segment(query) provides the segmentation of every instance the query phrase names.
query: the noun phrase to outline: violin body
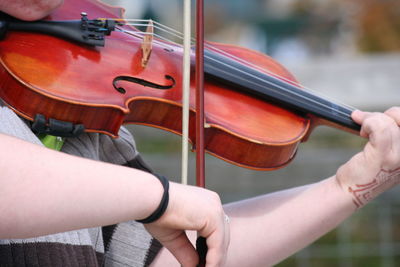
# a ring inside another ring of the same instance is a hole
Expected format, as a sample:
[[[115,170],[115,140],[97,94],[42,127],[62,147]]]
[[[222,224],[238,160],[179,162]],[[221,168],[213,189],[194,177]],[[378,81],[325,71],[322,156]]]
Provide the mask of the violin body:
[[[34,120],[35,114],[43,114],[47,120],[51,118],[85,126],[86,131],[103,133],[116,137],[122,124],[131,123],[146,125],[163,129],[178,134],[182,134],[182,46],[157,39],[153,43],[151,55],[146,67],[142,66],[141,38],[121,32],[114,32],[106,40],[105,47],[93,47],[79,44],[47,35],[27,32],[10,32],[4,40],[0,41],[0,96],[4,102],[24,118]],[[212,79],[205,79],[205,148],[210,154],[240,166],[260,170],[268,170],[283,167],[294,158],[299,143],[306,138],[317,122],[323,120],[302,112],[294,111],[239,90],[232,90],[231,86]],[[80,12],[87,12],[90,17],[120,18],[123,13],[122,9],[109,6],[93,0],[80,1],[66,0],[63,6],[45,20],[62,20],[79,19]],[[281,65],[267,56],[241,47],[212,43],[213,48],[229,53],[233,58],[244,58],[249,66],[263,72],[271,72],[296,83],[295,78]],[[190,116],[189,138],[194,144],[195,136],[195,88],[193,79],[191,83]],[[133,77],[134,82],[126,77]]]

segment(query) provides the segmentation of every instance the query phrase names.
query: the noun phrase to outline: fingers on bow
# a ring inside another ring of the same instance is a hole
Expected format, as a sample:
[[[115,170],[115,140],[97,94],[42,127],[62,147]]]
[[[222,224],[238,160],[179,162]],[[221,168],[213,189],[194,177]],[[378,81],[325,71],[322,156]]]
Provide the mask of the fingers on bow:
[[[182,232],[173,239],[172,239],[168,241],[163,241],[162,243],[174,256],[183,267],[190,266],[196,266],[198,262],[198,256],[193,245],[192,244],[189,240],[185,232],[183,230]]]
[[[215,231],[210,235],[208,236],[206,241],[207,243],[208,249],[206,257],[206,267],[211,267],[224,266],[226,261],[227,253],[230,241],[230,225],[229,218],[224,214],[221,218],[219,222],[219,230]]]

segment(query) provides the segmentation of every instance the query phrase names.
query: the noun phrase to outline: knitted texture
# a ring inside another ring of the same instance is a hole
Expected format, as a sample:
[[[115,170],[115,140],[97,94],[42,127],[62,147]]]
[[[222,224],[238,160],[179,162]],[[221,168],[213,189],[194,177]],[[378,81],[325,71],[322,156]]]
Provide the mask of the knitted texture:
[[[146,231],[142,224],[132,221],[109,226],[73,231],[34,238],[24,239],[0,240],[0,266],[84,266],[148,266],[161,248],[160,243],[152,238]],[[76,138],[68,138],[61,150],[66,153],[92,159],[146,170],[150,171],[142,161],[136,149],[134,139],[125,128],[121,128],[118,139],[95,133],[85,133]],[[11,110],[6,107],[0,107],[0,133],[13,136],[35,144],[41,145],[40,141],[31,131],[26,122],[22,120]]]

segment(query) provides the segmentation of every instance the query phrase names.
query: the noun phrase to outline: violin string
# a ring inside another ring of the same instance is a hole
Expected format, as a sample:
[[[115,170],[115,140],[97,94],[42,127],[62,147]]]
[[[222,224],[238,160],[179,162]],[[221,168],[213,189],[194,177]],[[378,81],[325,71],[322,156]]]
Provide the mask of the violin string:
[[[213,46],[207,44],[206,46],[223,54],[226,56],[233,58],[241,62],[252,66],[277,78],[292,85],[298,85],[301,89],[312,93],[317,96],[317,92],[314,92],[310,89],[302,86],[298,83],[290,80],[286,78],[264,69],[260,69],[260,67],[228,53],[227,52]],[[312,102],[319,106],[322,106],[328,109],[331,109],[331,107],[311,99],[291,90],[289,90],[272,82],[269,82],[262,79],[261,78],[251,74],[220,61],[208,56],[204,56],[207,58],[216,62],[224,65],[228,68],[235,69],[235,70],[251,76],[255,79],[260,80],[260,81],[277,87],[284,91],[290,92],[296,96],[307,100]],[[154,21],[152,22],[156,25],[153,27],[172,35],[180,39],[182,38],[179,34],[179,32],[157,22]],[[151,34],[149,33],[138,31],[134,31],[120,30],[122,31],[140,38],[140,34],[141,35]],[[157,34],[152,34],[165,41],[171,42],[177,45],[181,45],[174,41],[164,37]],[[140,26],[144,27],[148,24],[138,23],[131,23],[128,25]],[[344,104],[339,104],[343,107],[349,108],[348,112],[349,114],[354,108]],[[336,113],[341,113],[347,118],[350,116],[347,113],[337,110]],[[150,20],[133,20],[135,21],[144,22]],[[248,82],[255,84],[257,83],[248,80]],[[326,100],[328,100],[327,96],[322,97]],[[279,94],[284,95],[280,91]],[[165,46],[165,43],[160,43]],[[212,69],[216,67],[211,66]],[[225,72],[229,75],[231,73]],[[333,104],[335,102],[330,100]],[[160,24],[163,27],[159,27]]]
[[[152,35],[164,41],[173,43],[171,40],[160,35],[153,33],[147,33],[141,32],[129,31],[121,29],[118,29],[119,31],[129,35],[134,36],[138,38],[143,38],[144,35]],[[172,49],[172,48],[176,48],[176,45],[180,45],[178,44],[173,45],[168,43],[163,42],[159,42],[158,40],[153,39],[153,43],[155,43],[165,48]],[[110,37],[109,39],[114,39]]]
[[[212,50],[216,51],[227,56],[235,59],[240,62],[250,65],[250,66],[259,70],[262,72],[266,72],[275,76],[292,84],[296,85],[304,90],[312,92],[316,94],[321,94],[321,93],[306,87],[297,82],[264,69],[259,66],[245,60],[244,59],[231,54],[214,46],[209,44],[205,45]],[[155,26],[154,27],[164,32],[172,35],[180,39],[183,39],[183,34],[176,30],[172,28],[158,22],[152,20]],[[141,26],[147,26],[147,24],[137,24],[133,23],[128,25]],[[150,20],[139,19],[135,20],[135,19],[131,21],[136,21],[145,22]],[[342,105],[353,109],[355,108],[350,106],[344,103],[339,103]],[[321,95],[326,99],[329,97],[325,95]],[[192,38],[193,45],[196,39]],[[330,99],[333,103],[333,99]],[[175,43],[179,45],[176,41]],[[174,40],[168,40],[173,41]]]
[[[169,32],[172,32],[178,35],[182,38],[183,34],[177,30],[174,29],[156,21],[147,19],[130,19],[126,21],[130,21],[143,23],[141,22],[147,22],[151,21],[157,26],[160,28],[162,28]],[[124,25],[133,25],[133,23],[128,23]]]
[[[300,89],[298,94],[297,92],[291,90],[287,90],[287,89],[272,82],[266,81],[263,79],[257,76],[251,74],[227,64],[214,58],[208,56],[204,56],[208,59],[224,65],[228,68],[244,73],[244,74],[252,76],[252,78],[276,87],[280,89],[284,92],[284,91],[289,92],[295,96],[297,97],[290,97],[290,98],[295,100],[304,99],[324,108],[329,109],[331,109],[331,106],[323,104],[320,102],[311,99],[307,97],[300,94],[301,90]],[[340,110],[336,110],[336,113],[338,113],[342,115],[347,119],[349,118],[349,114],[352,110],[348,110],[348,113],[344,112]],[[127,31],[126,32],[130,34],[135,35],[139,33],[139,38],[141,33],[143,36],[147,33],[143,32]],[[255,85],[257,85],[258,84],[253,81],[251,81],[246,79],[246,81],[251,83]],[[232,76],[231,72],[226,72],[224,71],[227,75]],[[279,94],[283,96],[284,94],[281,92],[275,91]],[[168,41],[171,41],[166,38],[162,37],[164,39]],[[216,68],[211,65],[210,67],[216,69]],[[221,68],[217,70],[221,71]],[[235,78],[239,78],[236,75]],[[166,44],[162,43],[160,43],[164,45]],[[244,80],[243,78],[240,79]]]
[[[169,31],[169,29],[165,29],[162,27],[158,26],[158,24],[154,23],[153,27],[161,31],[169,34],[176,37],[177,38],[181,40],[183,40],[183,36],[181,34],[173,32],[174,31]],[[139,23],[132,23],[128,25],[134,26],[145,27],[147,26],[147,24]],[[172,40],[169,41],[176,43],[177,45],[178,43]],[[191,38],[192,42],[194,42],[194,38]]]
[[[244,63],[252,67],[257,69],[262,72],[265,72],[281,79],[291,84],[293,84],[301,88],[310,92],[312,92],[317,95],[333,102],[338,101],[333,99],[328,96],[316,91],[306,87],[296,81],[293,81],[287,78],[272,72],[268,70],[266,70],[255,64],[247,61],[244,59],[237,56],[231,54],[225,51],[207,43],[206,42],[205,46],[211,49],[227,56],[235,59],[240,62]],[[180,32],[174,29],[156,21],[153,21],[156,26],[155,27],[167,33],[172,34],[177,37],[181,39],[183,38],[183,34]],[[340,103],[340,105],[345,106],[353,110],[356,108],[350,106],[350,105],[344,103]],[[193,45],[195,42],[195,38],[192,38]]]
[[[142,38],[143,36],[148,35],[152,35],[158,38],[168,42],[172,42],[175,45],[180,45],[172,40],[165,37],[161,35],[154,33],[140,32],[130,31],[118,29],[119,31],[130,34],[130,35],[134,35],[134,36]]]
[[[233,67],[232,66],[208,56],[204,56],[207,58],[221,64],[224,64],[227,68],[234,69],[237,71],[244,73],[244,74],[252,76],[252,78],[276,87],[280,89],[284,92],[288,92],[292,94],[297,97],[289,97],[294,100],[304,99],[313,103],[317,106],[320,106],[327,109],[331,109],[331,106],[323,104],[320,102],[311,99],[303,95],[301,95],[301,91],[300,89],[297,93],[296,91],[288,90],[287,89],[272,82],[266,81],[259,77],[254,75],[252,75],[237,68]],[[336,110],[336,113],[343,115],[347,120],[349,118],[349,114],[353,110],[348,110],[346,114],[346,112],[340,110]],[[147,34],[142,32],[128,31],[127,33],[134,35],[138,33],[143,35]],[[257,85],[258,84],[253,81],[247,80],[246,81],[251,83],[255,85]],[[227,75],[232,76],[231,72],[225,72]],[[284,94],[281,92],[275,91],[279,94],[283,96]],[[216,69],[216,68],[211,65],[210,67]],[[161,43],[161,45],[165,45],[167,44]],[[163,38],[163,39],[168,40],[167,38]],[[244,80],[243,77],[242,80]],[[320,110],[322,110],[321,107]]]
[[[268,81],[262,80],[263,83],[266,83],[274,86],[282,90],[280,91],[275,91],[276,93],[280,95],[293,100],[301,100],[299,101],[300,103],[302,98],[303,99],[316,105],[314,108],[316,108],[320,110],[324,110],[322,108],[328,109],[330,110],[333,108],[330,106],[322,103],[312,99],[299,94],[297,92],[291,91],[289,92],[293,95],[290,95],[284,94],[284,91],[289,91],[285,88],[281,86],[277,84]],[[238,75],[233,74],[232,72],[226,71],[220,68],[215,67],[211,65],[210,64],[210,68],[216,69],[216,70],[224,72],[227,75],[235,78],[236,79],[243,80],[249,83],[251,83],[255,85],[260,85],[253,80],[254,79],[259,81],[261,78],[250,73],[244,73],[247,75],[252,77],[253,79],[246,79],[245,78]],[[343,115],[345,117],[338,117],[347,120],[351,123],[353,121],[349,118],[349,114],[343,111],[339,110],[335,110],[335,113]],[[229,67],[229,65],[223,62],[218,62],[219,64],[223,64],[228,67]],[[212,57],[211,60],[215,60]]]
[[[262,68],[259,66],[247,61],[244,59],[231,54],[227,52],[212,45],[206,43],[205,46],[211,50],[217,51],[218,53],[223,54],[227,56],[254,68],[260,71],[274,76],[288,83],[296,86],[313,94],[338,105],[345,107],[352,111],[356,109],[346,103],[340,102],[336,99],[334,99],[329,96],[306,87],[296,81],[291,80],[287,78]],[[183,39],[182,34],[178,31],[172,28],[160,23],[156,21],[152,21],[157,29],[164,32],[172,35],[180,39]],[[131,21],[147,22],[151,20],[139,19],[135,20],[135,19]],[[129,25],[147,26],[147,24],[137,24],[133,23]],[[192,42],[194,43],[196,39],[192,38]],[[171,40],[167,40],[176,43],[178,46],[179,44]]]

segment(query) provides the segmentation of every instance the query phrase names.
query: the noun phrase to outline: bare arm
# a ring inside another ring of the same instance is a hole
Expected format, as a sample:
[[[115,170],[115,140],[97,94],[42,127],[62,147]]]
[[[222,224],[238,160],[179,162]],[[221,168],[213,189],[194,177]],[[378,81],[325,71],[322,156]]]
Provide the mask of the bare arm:
[[[363,151],[356,155],[339,169],[336,175],[315,184],[282,191],[227,205],[223,208],[231,218],[230,222],[231,242],[229,247],[226,266],[271,266],[286,258],[334,228],[357,210],[381,193],[400,183],[400,108],[393,108],[382,114],[376,114],[357,112],[353,113],[353,119],[362,125],[361,135],[370,139]],[[178,266],[175,260],[164,250],[155,261],[154,266],[165,266],[165,262],[171,262],[169,266]]]
[[[0,238],[24,238],[71,230],[111,224],[130,220],[143,219],[152,213],[159,205],[163,190],[161,183],[153,175],[133,169],[76,157],[44,148],[0,133],[0,212],[2,219],[0,223]],[[210,257],[210,266],[219,266],[224,260],[229,237],[220,200],[216,193],[199,188],[170,183],[170,202],[164,215],[157,221],[146,226],[181,262],[183,266],[195,266],[198,256],[183,231],[189,229],[198,231],[201,235],[209,237],[209,245],[214,256]]]
[[[11,0],[13,1],[7,0],[0,0],[0,10],[10,15],[23,20],[37,20],[43,18],[49,14],[63,3],[63,0]]]
[[[321,182],[308,187],[283,191],[275,195],[269,195],[227,207],[227,213],[232,216],[231,225],[231,244],[228,256],[228,266],[265,266],[270,266],[277,263],[303,248],[334,228],[346,218],[350,216],[356,209],[350,197],[340,188],[334,176]],[[243,251],[247,251],[252,257],[248,258],[243,256]],[[264,211],[262,206],[270,206]],[[234,257],[239,253],[244,257]],[[282,198],[281,194],[287,196]]]
[[[271,266],[284,259],[312,242],[336,226],[356,210],[350,196],[346,195],[335,181],[335,177],[331,177],[319,183],[285,190],[229,204],[224,206],[225,212],[230,216],[230,230],[231,234],[226,266],[234,267],[239,266]],[[167,250],[163,250],[157,258],[152,266],[163,266],[167,263],[171,266],[180,266]],[[196,237],[196,233],[190,233],[193,241]]]
[[[0,178],[0,213],[3,218],[0,223],[0,238],[22,238],[99,225],[105,225],[122,221],[143,218],[155,209],[162,194],[162,187],[159,181],[151,174],[132,169],[80,158],[57,152],[4,135],[0,135],[0,167],[1,171]],[[149,187],[148,191],[142,190]]]

